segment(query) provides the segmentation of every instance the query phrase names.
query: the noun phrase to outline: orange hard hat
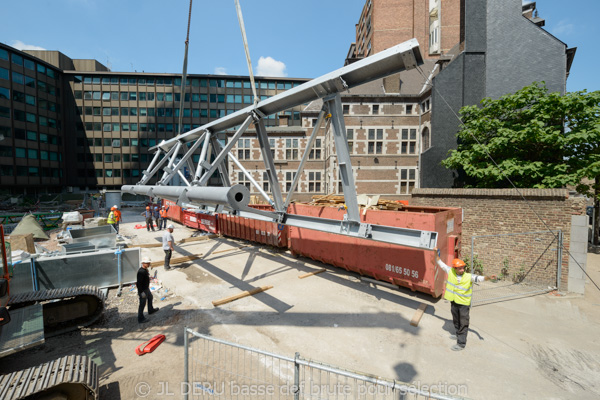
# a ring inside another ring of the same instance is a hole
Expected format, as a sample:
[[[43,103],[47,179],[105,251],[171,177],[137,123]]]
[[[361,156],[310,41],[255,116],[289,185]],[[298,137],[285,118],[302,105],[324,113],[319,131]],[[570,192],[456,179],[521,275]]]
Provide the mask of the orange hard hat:
[[[459,268],[464,267],[466,266],[465,262],[460,259],[457,258],[452,261],[452,267],[455,268]]]
[[[148,206],[147,205],[146,210],[149,210],[151,208]]]
[[[112,208],[111,206],[111,210],[115,211],[113,210],[117,209],[113,206]]]

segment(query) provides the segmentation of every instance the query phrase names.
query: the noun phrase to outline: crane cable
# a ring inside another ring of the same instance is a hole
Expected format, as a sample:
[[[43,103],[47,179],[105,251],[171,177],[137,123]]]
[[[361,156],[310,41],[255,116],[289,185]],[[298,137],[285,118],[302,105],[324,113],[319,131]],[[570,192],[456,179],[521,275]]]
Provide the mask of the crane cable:
[[[180,101],[178,134],[181,135],[183,127],[182,126],[183,115],[183,111],[185,99],[185,89],[187,77],[187,64],[188,58],[189,36],[191,22],[192,6],[192,0],[190,0],[189,9],[187,32],[185,43],[185,49],[183,67],[181,87],[180,91],[181,95]]]
[[[258,104],[259,100],[256,90],[253,72],[249,49],[245,29],[242,13],[241,7],[239,3],[239,0],[235,0],[235,4],[239,23],[242,35],[243,43],[247,62],[248,66],[251,85],[254,97],[254,105]]]

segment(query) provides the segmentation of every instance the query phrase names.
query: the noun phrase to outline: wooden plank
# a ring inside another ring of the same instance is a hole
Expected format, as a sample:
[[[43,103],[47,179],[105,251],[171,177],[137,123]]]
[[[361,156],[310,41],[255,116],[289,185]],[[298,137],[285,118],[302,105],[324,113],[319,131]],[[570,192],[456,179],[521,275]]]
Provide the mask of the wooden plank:
[[[303,279],[307,277],[315,275],[326,271],[326,269],[324,268],[322,269],[308,273],[298,276],[299,279]]]
[[[193,255],[174,258],[173,257],[170,261],[170,265],[178,264],[199,259],[201,258],[202,254],[199,255]],[[163,266],[164,264],[164,260],[159,261],[151,262],[150,266],[152,267]]]
[[[427,303],[421,303],[414,315],[410,323],[410,325],[417,327],[427,307]]]
[[[245,291],[236,295],[230,296],[219,300],[213,301],[212,302],[212,303],[215,307],[221,305],[240,299],[245,297],[259,293],[267,290],[273,288],[273,286],[264,286],[249,291]]]
[[[200,241],[204,241],[218,237],[218,235],[214,234],[210,234],[212,235],[208,235],[197,237],[193,237],[185,238],[178,242],[177,241],[178,244],[192,242]]]
[[[142,248],[149,248],[162,247],[162,243],[153,243],[149,244],[135,244],[127,245],[128,248],[133,248],[137,247]]]

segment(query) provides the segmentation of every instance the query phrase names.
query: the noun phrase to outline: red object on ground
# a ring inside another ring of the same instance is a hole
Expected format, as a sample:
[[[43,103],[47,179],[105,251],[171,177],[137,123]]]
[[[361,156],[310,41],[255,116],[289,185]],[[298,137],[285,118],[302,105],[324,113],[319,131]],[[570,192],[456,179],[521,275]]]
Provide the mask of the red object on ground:
[[[134,227],[134,229],[141,229],[146,228],[146,225],[136,224]]]
[[[289,247],[293,254],[298,254],[387,282],[429,294],[434,297],[440,297],[446,288],[444,283],[446,275],[441,269],[433,265],[433,251],[424,250],[311,230],[289,227]],[[361,222],[428,231],[436,231],[438,235],[437,246],[445,263],[450,264],[453,259],[459,256],[460,242],[462,230],[462,211],[458,208],[446,208],[406,206],[401,211],[367,210],[366,215],[361,214]],[[333,207],[327,207],[292,204],[288,211],[293,214],[341,220],[346,211]]]
[[[141,355],[139,356],[149,353],[153,352],[166,338],[165,335],[160,334],[153,337],[153,338],[148,341],[141,344],[135,349],[136,354]]]

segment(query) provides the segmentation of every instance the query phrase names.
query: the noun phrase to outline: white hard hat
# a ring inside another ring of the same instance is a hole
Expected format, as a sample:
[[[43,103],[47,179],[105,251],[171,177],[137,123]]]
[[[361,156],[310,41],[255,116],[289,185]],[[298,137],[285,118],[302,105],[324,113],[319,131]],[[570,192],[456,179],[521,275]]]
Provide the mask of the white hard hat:
[[[114,208],[118,209],[119,208],[118,205],[114,205]]]
[[[167,229],[174,229],[174,225],[173,224],[169,224],[167,227]]]
[[[151,263],[151,261],[149,257],[143,257],[141,262],[144,263]]]

